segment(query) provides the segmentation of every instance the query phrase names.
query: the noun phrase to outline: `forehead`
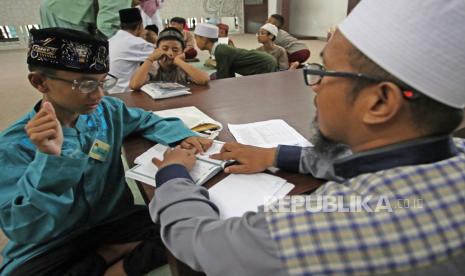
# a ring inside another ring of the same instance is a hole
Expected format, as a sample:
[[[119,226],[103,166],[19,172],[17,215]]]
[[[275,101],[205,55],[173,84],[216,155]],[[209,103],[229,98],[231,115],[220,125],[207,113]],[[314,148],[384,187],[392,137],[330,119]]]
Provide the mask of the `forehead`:
[[[57,70],[56,73],[57,76],[62,77],[66,79],[73,80],[83,80],[85,79],[90,80],[94,79],[95,80],[99,80],[105,77],[108,74],[102,73],[104,74],[87,74],[76,72],[61,70]]]
[[[179,41],[172,39],[164,39],[159,42],[159,47],[182,47],[181,43]]]
[[[325,65],[335,65],[333,64],[348,65],[349,63],[349,54],[353,47],[347,39],[337,30],[336,32],[329,41],[321,53],[321,56]]]

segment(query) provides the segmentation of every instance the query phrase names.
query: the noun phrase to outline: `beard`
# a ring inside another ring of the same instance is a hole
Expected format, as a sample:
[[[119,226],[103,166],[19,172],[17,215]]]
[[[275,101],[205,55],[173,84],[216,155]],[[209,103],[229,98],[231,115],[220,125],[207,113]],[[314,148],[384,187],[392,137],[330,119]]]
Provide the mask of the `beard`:
[[[346,155],[351,152],[349,146],[345,144],[336,141],[326,136],[321,132],[317,118],[315,117],[311,124],[311,134],[310,141],[314,146],[315,151],[331,156],[341,156]]]

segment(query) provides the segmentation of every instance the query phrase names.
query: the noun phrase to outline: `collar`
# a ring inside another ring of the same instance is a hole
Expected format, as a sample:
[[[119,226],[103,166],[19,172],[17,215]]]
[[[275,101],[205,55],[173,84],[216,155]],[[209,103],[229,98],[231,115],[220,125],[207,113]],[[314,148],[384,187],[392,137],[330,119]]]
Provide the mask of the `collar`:
[[[451,136],[443,136],[439,137],[417,139],[404,142],[354,154],[348,157],[337,160],[334,164],[335,175],[348,179],[364,173],[370,173],[378,171],[390,169],[395,167],[433,163],[450,158],[458,154],[457,150]]]

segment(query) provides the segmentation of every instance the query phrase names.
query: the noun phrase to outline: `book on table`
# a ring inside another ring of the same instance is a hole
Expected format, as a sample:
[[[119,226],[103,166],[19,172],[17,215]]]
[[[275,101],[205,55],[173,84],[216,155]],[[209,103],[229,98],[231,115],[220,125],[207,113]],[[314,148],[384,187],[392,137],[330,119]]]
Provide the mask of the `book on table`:
[[[180,96],[185,95],[190,95],[189,88],[181,84],[173,82],[151,82],[146,84],[141,87],[141,91],[145,92],[147,94],[153,99],[162,99]]]
[[[158,168],[153,163],[151,159],[155,157],[160,160],[163,160],[163,154],[169,147],[159,144],[157,144],[136,158],[134,162],[136,165],[125,172],[125,176],[132,179],[143,182],[156,187],[155,176],[158,170]],[[210,148],[205,153],[196,155],[197,160],[193,168],[190,172],[190,174],[194,182],[198,185],[202,185],[212,177],[221,171],[230,161],[215,160],[209,157],[211,154],[219,153],[225,142],[215,140]]]
[[[152,112],[161,117],[167,118],[168,117],[175,117],[181,119],[186,126],[192,130],[197,132],[203,136],[207,137],[211,139],[215,138],[223,128],[223,125],[219,122],[215,120],[194,106],[190,106],[186,107],[157,111]]]

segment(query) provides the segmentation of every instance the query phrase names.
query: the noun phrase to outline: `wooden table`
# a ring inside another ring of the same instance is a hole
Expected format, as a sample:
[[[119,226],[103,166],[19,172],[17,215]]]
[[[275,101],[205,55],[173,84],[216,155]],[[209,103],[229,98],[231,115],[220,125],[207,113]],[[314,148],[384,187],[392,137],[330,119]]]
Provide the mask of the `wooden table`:
[[[314,111],[312,90],[304,82],[301,70],[297,70],[218,80],[213,81],[207,86],[191,86],[192,95],[155,101],[142,92],[135,92],[116,94],[112,95],[123,100],[128,106],[141,108],[154,111],[189,106],[195,106],[216,120],[222,123],[224,128],[217,139],[224,141],[234,141],[233,137],[227,128],[227,123],[248,123],[272,119],[283,119],[300,133],[308,139],[310,135],[310,124],[313,118]],[[290,194],[310,193],[324,182],[310,176],[280,171],[275,174],[294,184],[295,187]],[[125,153],[129,166],[133,166],[134,159],[148,149],[153,143],[135,135],[127,138],[124,144]],[[170,256],[170,265],[173,275],[200,275]],[[146,200],[152,199],[154,192],[154,187],[138,183],[139,187],[145,191]],[[227,174],[220,173],[204,184],[208,188],[224,178]]]
[[[216,120],[222,123],[224,128],[217,139],[224,141],[234,141],[233,137],[227,128],[227,123],[245,123],[273,119],[283,119],[305,137],[310,138],[310,124],[313,118],[314,109],[313,104],[313,93],[309,87],[304,84],[301,70],[288,71],[236,78],[225,79],[212,81],[208,86],[191,86],[192,95],[155,101],[142,92],[135,92],[116,94],[112,95],[123,100],[128,106],[141,108],[154,111],[189,106],[195,106]],[[310,192],[320,185],[321,181],[317,180],[310,176],[279,171],[276,175],[284,178],[296,185],[290,194],[300,194]],[[138,136],[130,136],[124,143],[125,152],[129,165],[133,166],[134,159],[154,144]],[[226,175],[222,173],[209,180],[205,186],[209,187],[223,179]],[[143,185],[149,199],[153,196],[153,188],[148,188]]]

